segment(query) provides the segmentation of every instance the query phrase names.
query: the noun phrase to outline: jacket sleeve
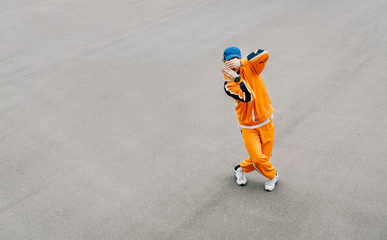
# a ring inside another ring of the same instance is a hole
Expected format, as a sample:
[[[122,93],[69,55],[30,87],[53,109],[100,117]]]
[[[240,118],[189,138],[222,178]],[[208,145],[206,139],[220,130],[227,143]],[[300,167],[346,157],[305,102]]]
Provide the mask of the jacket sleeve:
[[[255,51],[249,54],[248,54],[246,58],[241,59],[242,66],[250,66],[253,71],[254,71],[259,75],[263,70],[269,58],[269,53],[262,49],[259,49]]]
[[[231,81],[225,81],[224,85],[224,89],[227,95],[233,98],[238,101],[247,102],[252,102],[255,97],[254,93],[248,83],[241,79],[241,81],[236,83],[237,82]]]

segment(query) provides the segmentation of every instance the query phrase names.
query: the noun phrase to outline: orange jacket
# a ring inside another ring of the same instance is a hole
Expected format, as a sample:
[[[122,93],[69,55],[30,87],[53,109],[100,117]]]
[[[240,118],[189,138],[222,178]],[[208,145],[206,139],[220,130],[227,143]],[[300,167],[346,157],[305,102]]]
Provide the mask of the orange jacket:
[[[267,93],[266,87],[260,76],[260,74],[263,70],[270,55],[265,50],[260,49],[251,53],[245,58],[241,59],[242,66],[240,68],[240,72],[241,80],[238,82],[230,81],[225,75],[225,80],[224,87],[226,94],[235,99],[237,103],[236,110],[237,117],[239,120],[239,124],[243,126],[255,126],[265,121],[273,114],[274,110],[271,105],[271,101]]]

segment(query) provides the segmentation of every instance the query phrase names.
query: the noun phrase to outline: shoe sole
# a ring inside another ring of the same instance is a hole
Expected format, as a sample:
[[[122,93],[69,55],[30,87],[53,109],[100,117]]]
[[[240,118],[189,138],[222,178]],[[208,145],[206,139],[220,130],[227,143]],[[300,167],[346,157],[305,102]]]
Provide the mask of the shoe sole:
[[[237,183],[238,186],[246,186],[247,182],[245,183],[239,184]]]

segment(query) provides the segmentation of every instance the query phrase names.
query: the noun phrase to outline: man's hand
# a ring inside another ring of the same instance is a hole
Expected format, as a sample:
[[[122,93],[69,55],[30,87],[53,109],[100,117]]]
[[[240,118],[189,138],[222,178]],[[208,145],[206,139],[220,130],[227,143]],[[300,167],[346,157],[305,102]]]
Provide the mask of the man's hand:
[[[241,60],[238,58],[234,58],[230,60],[225,62],[224,65],[231,69],[239,69],[241,65]]]
[[[223,74],[225,74],[229,79],[233,81],[233,79],[234,81],[237,76],[238,78],[238,74],[234,71],[230,69],[230,68],[225,65],[224,65],[222,69]]]

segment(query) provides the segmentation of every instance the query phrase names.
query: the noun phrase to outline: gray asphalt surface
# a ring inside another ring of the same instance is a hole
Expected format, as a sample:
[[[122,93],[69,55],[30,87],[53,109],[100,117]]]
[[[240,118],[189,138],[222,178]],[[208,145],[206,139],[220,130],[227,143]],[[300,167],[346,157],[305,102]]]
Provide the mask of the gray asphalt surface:
[[[86,0],[82,1],[36,0],[1,1],[0,8],[0,239],[328,239],[387,239],[387,185],[385,180],[387,153],[387,4],[386,0],[270,1],[162,1]],[[280,181],[275,191],[268,193],[262,188],[266,179],[255,172],[248,174],[248,186],[240,187],[235,184],[231,167],[247,156],[234,112],[235,102],[224,93],[221,58],[224,49],[230,45],[240,46],[243,56],[258,48],[266,49],[271,57],[262,75],[275,109],[276,136],[272,160],[280,175]]]

